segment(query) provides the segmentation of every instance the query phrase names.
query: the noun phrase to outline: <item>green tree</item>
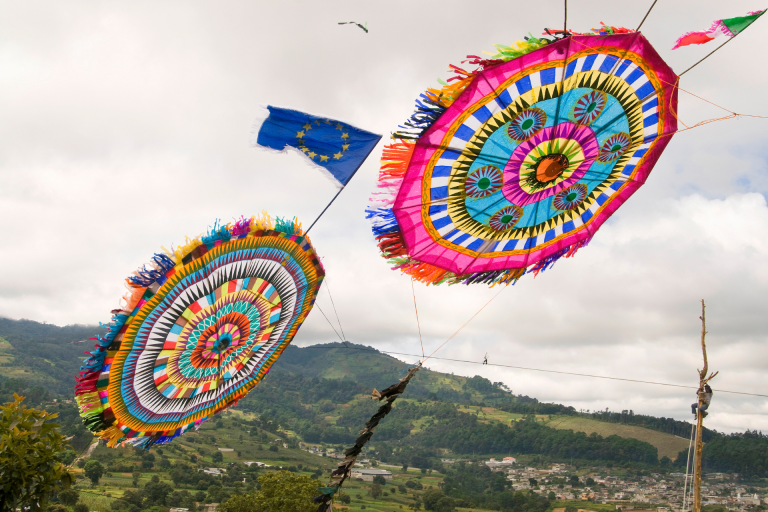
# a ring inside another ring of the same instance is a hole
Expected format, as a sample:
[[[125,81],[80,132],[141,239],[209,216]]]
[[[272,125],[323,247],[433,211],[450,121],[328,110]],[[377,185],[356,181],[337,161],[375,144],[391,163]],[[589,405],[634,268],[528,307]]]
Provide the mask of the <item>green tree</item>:
[[[423,503],[426,510],[430,510],[435,511],[438,503],[440,499],[444,497],[443,491],[432,489],[426,491],[422,496]]]
[[[453,512],[455,509],[456,503],[455,505],[455,500],[447,496],[442,496],[437,502],[434,510],[438,512]]]
[[[595,485],[595,482],[593,478],[589,477],[588,477],[585,482],[587,486],[591,486],[590,487]]]
[[[58,494],[59,501],[64,505],[69,506],[74,506],[79,500],[79,492],[74,489],[68,489],[60,492]]]
[[[92,484],[94,485],[98,484],[99,480],[104,472],[104,468],[100,462],[94,459],[87,461],[84,467],[84,475],[91,480]]]
[[[375,475],[373,478],[373,483],[379,484],[383,486],[384,485],[386,484],[386,479],[381,475]]]
[[[300,475],[287,471],[268,472],[259,478],[261,489],[250,495],[240,495],[232,497],[220,506],[221,512],[313,512],[317,509],[313,501],[314,496],[318,494],[317,489],[317,482],[305,475]]]
[[[383,487],[381,484],[377,483],[373,483],[370,489],[369,490],[370,495],[375,498],[376,498],[382,495],[383,491]]]
[[[351,502],[351,496],[343,492],[340,492],[338,499],[341,503],[346,504],[350,504]]]
[[[24,398],[14,394],[14,401],[0,407],[0,512],[15,510],[18,506],[29,505],[34,511],[45,504],[49,495],[56,490],[69,488],[73,479],[60,460],[57,454],[68,448],[67,441],[56,429],[59,425],[49,422],[58,416],[21,405]]]
[[[74,506],[74,512],[89,512],[89,509],[87,505],[82,503],[79,503]]]
[[[213,454],[212,458],[213,462],[218,463],[224,462],[223,461],[223,455],[221,452],[217,451],[217,452]]]
[[[67,450],[59,454],[59,458],[63,464],[67,465],[71,465],[77,457],[75,451],[71,450]]]
[[[255,510],[252,502],[253,498],[251,495],[236,495],[220,505],[219,510],[222,512],[254,512]]]

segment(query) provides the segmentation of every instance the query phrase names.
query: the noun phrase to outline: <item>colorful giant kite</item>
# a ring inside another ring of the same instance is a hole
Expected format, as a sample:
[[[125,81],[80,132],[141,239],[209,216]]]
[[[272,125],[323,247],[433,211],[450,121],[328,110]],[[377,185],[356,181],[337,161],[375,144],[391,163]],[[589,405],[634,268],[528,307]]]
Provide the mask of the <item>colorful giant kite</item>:
[[[76,387],[76,397],[86,426],[113,446],[124,443],[147,448],[155,443],[165,443],[238,401],[261,380],[292,339],[311,309],[325,273],[312,245],[295,222],[277,219],[274,223],[267,217],[246,219],[218,228],[173,253],[154,255],[152,268],[138,271],[126,281],[132,290],[123,309],[115,310],[106,335],[97,339],[96,349],[84,363]]]
[[[555,41],[531,38],[512,47],[499,47],[500,53],[490,60],[473,59],[479,67],[473,73],[451,66],[459,74],[440,90],[430,89],[417,100],[417,111],[383,152],[379,186],[387,192],[375,195],[367,211],[382,254],[398,269],[425,283],[511,283],[528,271],[537,272],[586,245],[601,225],[643,184],[676,129],[677,77],[640,33],[605,26],[589,35],[571,35]]]

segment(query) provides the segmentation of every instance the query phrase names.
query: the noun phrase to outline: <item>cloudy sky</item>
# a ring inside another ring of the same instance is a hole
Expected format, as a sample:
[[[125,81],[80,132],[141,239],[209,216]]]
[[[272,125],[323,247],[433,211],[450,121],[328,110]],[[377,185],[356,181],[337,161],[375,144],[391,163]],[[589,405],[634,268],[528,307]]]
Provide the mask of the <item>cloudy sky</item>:
[[[296,216],[308,225],[336,192],[331,183],[296,157],[250,149],[247,138],[260,103],[288,106],[340,119],[386,135],[411,114],[414,97],[447,75],[447,65],[549,27],[562,27],[562,1],[280,1],[212,2],[1,2],[0,40],[0,315],[63,324],[105,322],[124,291],[123,279],[157,250],[203,232],[217,217],[226,221],[266,209],[274,215]],[[701,365],[699,299],[707,299],[711,368],[720,370],[714,388],[768,394],[764,378],[768,360],[768,205],[767,120],[743,118],[708,125],[675,136],[645,185],[599,232],[589,247],[534,279],[529,276],[503,292],[436,355],[503,364],[694,385]],[[420,351],[409,278],[392,271],[379,256],[363,212],[377,177],[379,147],[311,234],[326,267],[330,286],[347,339],[379,348],[415,354]],[[430,360],[430,368],[504,381],[516,392],[589,410],[610,408],[687,419],[694,391]],[[682,88],[739,113],[768,115],[768,69],[763,65],[768,36],[765,18],[682,79]],[[708,28],[713,19],[736,16],[763,7],[752,0],[659,0],[642,31],[678,73],[711,51],[715,44],[669,50],[682,32]],[[416,284],[425,347],[435,349],[498,292],[482,287],[429,288]],[[571,0],[568,26],[580,32],[600,23],[636,28],[652,0],[633,2]],[[708,423],[719,431],[768,430],[767,399],[716,393]],[[319,311],[313,311],[294,342],[303,346],[337,339]],[[688,125],[723,114],[718,108],[681,92],[680,117]],[[339,21],[368,22],[369,34]],[[331,313],[327,291],[322,289],[319,306]]]

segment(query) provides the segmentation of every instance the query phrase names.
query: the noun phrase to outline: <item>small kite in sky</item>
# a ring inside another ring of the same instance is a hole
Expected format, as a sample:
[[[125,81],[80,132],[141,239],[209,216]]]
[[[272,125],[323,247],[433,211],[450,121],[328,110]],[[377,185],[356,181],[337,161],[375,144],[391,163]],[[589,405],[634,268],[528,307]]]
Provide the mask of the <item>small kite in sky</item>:
[[[339,22],[338,24],[342,25],[345,24],[352,24],[356,25],[367,33],[368,33],[367,25],[367,21],[365,24],[365,25],[352,21],[353,22]]]

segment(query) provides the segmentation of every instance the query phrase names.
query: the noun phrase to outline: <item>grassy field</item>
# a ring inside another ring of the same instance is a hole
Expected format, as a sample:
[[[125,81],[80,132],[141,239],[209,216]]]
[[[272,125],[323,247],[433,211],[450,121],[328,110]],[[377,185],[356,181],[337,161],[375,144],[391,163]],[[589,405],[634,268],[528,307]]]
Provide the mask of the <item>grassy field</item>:
[[[594,432],[603,437],[614,435],[627,438],[633,438],[650,443],[657,448],[659,458],[666,456],[673,460],[677,457],[678,453],[688,447],[689,441],[670,434],[635,426],[604,422],[586,418],[566,416],[558,416],[546,422],[547,426],[558,429],[568,429],[589,434]]]

